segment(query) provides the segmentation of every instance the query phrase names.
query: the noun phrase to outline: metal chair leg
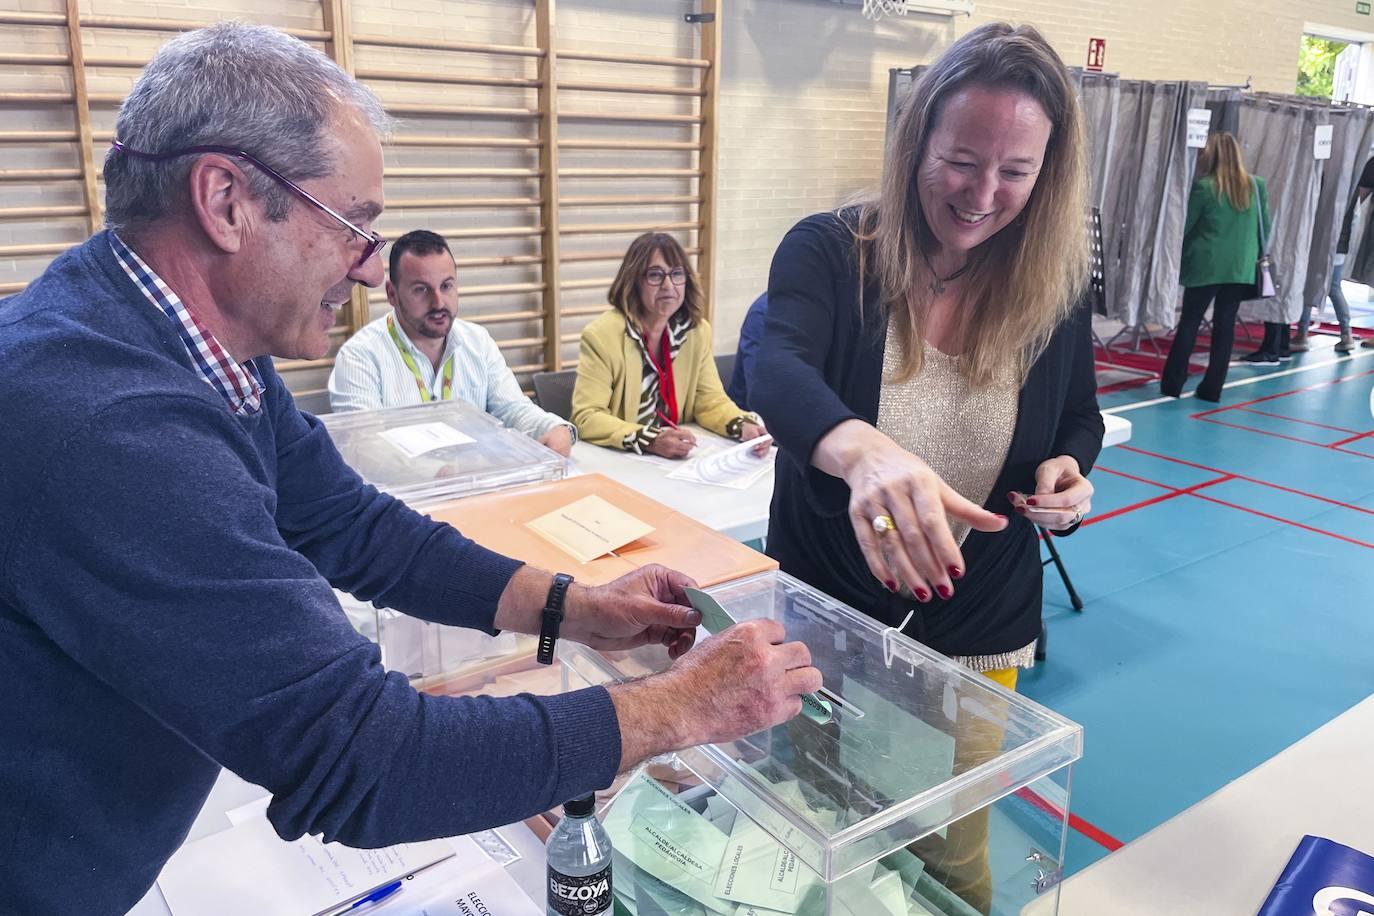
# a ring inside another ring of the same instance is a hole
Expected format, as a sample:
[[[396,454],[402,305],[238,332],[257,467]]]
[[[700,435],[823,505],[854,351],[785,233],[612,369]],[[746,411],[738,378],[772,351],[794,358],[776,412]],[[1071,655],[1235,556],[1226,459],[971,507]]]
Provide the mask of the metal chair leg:
[[[1084,605],[1075,589],[1054,543],[1053,534],[1044,528],[1040,528],[1041,535],[1050,555],[1050,560],[1042,562],[1042,566],[1052,562],[1055,566],[1070,598],[1073,609],[1078,612],[1083,611]]]

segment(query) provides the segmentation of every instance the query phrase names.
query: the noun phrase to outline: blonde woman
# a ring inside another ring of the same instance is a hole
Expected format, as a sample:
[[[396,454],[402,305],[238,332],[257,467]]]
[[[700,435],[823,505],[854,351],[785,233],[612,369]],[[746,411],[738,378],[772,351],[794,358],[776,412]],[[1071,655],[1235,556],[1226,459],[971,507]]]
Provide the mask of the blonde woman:
[[[603,446],[684,459],[697,441],[685,424],[696,423],[712,432],[743,440],[758,438],[767,432],[761,419],[737,406],[726,394],[713,357],[711,328],[705,319],[700,283],[678,240],[664,233],[650,232],[632,241],[607,296],[613,308],[587,325],[582,332],[571,416],[582,440]]]
[[[1077,308],[1087,267],[1085,147],[1077,98],[1061,60],[1035,29],[993,22],[963,36],[917,80],[896,123],[881,189],[857,206],[806,218],[785,236],[771,264],[768,322],[751,383],[751,404],[767,421],[780,448],[767,547],[784,569],[895,628],[908,619],[904,632],[1013,689],[1018,669],[1032,665],[1040,626],[1042,574],[1035,525],[1069,533],[1090,510],[1093,488],[1086,476],[1101,448],[1103,426],[1096,400],[1088,312]],[[950,838],[936,871],[963,898],[985,912],[990,904],[985,848],[986,821],[971,816]],[[1001,746],[996,730],[980,739],[956,727],[956,771],[975,765]]]
[[[1254,297],[1261,219],[1268,234],[1270,219],[1265,181],[1247,172],[1236,137],[1221,131],[1210,136],[1198,164],[1199,177],[1191,189],[1185,223],[1180,283],[1184,288],[1183,309],[1160,381],[1162,394],[1180,397],[1200,323],[1209,305],[1213,307],[1210,352],[1207,369],[1194,394],[1198,399],[1219,402],[1232,353],[1236,315],[1242,300]],[[1278,365],[1280,352],[1287,338],[1287,325],[1266,325],[1265,344],[1246,361],[1259,365]]]

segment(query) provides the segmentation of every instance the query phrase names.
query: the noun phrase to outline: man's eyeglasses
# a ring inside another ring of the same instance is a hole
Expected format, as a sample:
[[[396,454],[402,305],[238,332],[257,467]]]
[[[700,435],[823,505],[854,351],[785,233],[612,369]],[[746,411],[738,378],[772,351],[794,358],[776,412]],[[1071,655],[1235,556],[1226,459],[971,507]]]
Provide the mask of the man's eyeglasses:
[[[373,256],[379,254],[388,241],[375,233],[366,232],[287,178],[249,153],[231,147],[210,145],[188,147],[161,153],[150,153],[134,150],[118,140],[113,140],[112,145],[116,151],[132,157],[155,162],[192,154],[211,153],[223,155],[248,162],[306,202],[324,212],[365,242],[365,247],[352,269],[359,269]]]
[[[661,286],[665,280],[670,280],[674,286],[682,286],[686,283],[687,275],[686,271],[683,267],[674,268],[670,271],[666,271],[660,268],[655,267],[647,270],[644,275],[645,281],[650,285],[656,287]]]

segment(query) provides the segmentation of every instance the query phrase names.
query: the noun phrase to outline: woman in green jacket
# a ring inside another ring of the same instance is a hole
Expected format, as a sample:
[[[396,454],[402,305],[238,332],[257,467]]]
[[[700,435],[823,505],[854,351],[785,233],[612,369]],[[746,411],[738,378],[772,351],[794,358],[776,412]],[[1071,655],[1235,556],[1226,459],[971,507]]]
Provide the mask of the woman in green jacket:
[[[1200,323],[1208,306],[1214,304],[1208,368],[1195,393],[1200,400],[1219,401],[1232,353],[1235,321],[1241,301],[1255,296],[1256,265],[1259,257],[1259,220],[1263,220],[1266,237],[1271,223],[1265,181],[1246,172],[1238,142],[1232,134],[1223,132],[1211,135],[1199,161],[1200,177],[1191,188],[1185,225],[1180,283],[1184,287],[1183,310],[1160,382],[1163,395],[1180,396]]]

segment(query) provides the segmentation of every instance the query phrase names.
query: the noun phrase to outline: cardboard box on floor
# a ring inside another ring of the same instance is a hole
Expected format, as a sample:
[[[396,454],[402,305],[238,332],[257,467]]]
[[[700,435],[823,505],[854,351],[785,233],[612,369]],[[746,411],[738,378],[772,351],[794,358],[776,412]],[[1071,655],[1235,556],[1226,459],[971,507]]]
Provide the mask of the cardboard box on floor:
[[[585,585],[605,584],[642,566],[658,563],[691,576],[702,588],[778,568],[776,561],[603,475],[592,474],[485,494],[425,507],[423,511],[433,518],[448,523],[483,546],[547,570],[568,573]],[[614,551],[616,556],[607,555],[583,564],[527,527],[527,523],[594,494],[617,508],[654,527],[653,532]]]

